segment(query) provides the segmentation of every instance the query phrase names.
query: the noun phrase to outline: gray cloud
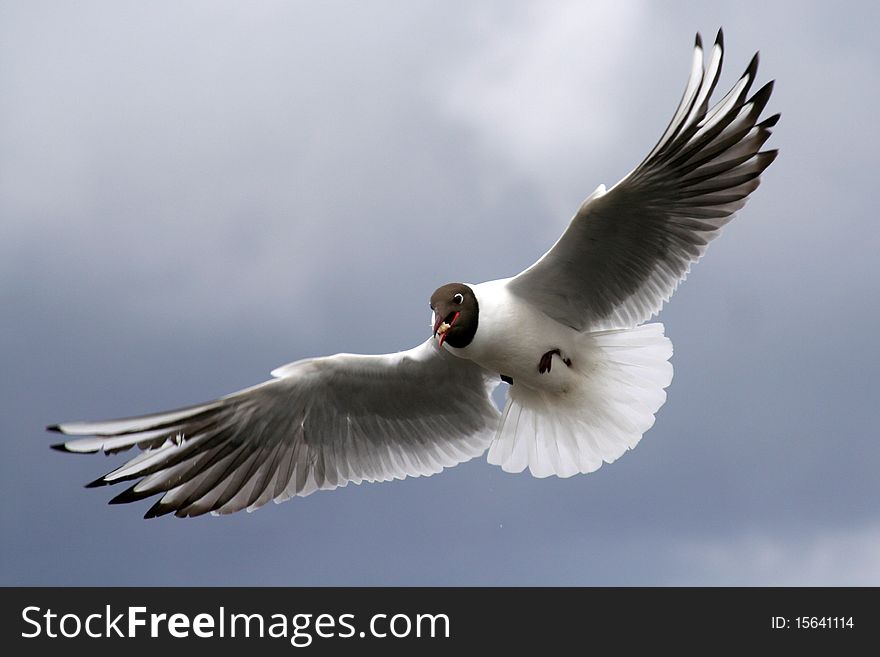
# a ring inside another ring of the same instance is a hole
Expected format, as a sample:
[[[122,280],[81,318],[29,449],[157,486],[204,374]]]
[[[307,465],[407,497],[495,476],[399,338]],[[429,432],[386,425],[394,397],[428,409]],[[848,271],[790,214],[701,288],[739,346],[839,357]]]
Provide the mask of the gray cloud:
[[[733,4],[720,7],[677,5],[492,4],[82,3],[72,6],[34,2],[4,5],[0,31],[0,357],[3,443],[0,582],[29,584],[427,584],[876,583],[877,471],[880,459],[874,414],[880,353],[870,342],[878,319],[875,264],[880,242],[871,195],[878,142],[873,118],[874,6],[843,13],[812,5]],[[771,110],[784,113],[771,145],[783,149],[754,198],[694,271],[661,317],[677,349],[669,401],[638,448],[595,474],[561,481],[512,476],[477,460],[433,478],[349,488],[245,515],[188,522],[142,522],[138,509],[103,506],[107,493],[78,488],[111,466],[111,460],[50,453],[41,426],[57,420],[124,415],[199,401],[257,382],[273,367],[299,357],[338,351],[391,352],[424,339],[429,291],[447,279],[484,280],[519,272],[553,242],[582,198],[601,182],[611,184],[639,161],[660,134],[682,89],[694,29],[709,37],[723,23],[728,43],[726,82],[736,78],[754,49],[762,49],[762,79],[779,79]]]

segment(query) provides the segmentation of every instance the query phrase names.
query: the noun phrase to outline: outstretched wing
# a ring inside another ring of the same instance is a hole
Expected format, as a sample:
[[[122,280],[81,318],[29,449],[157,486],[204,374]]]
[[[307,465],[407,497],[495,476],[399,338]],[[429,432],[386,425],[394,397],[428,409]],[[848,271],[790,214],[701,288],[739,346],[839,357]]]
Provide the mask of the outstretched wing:
[[[489,395],[496,384],[481,367],[440,350],[432,339],[411,350],[395,354],[370,356],[346,354],[297,361],[272,372],[276,378],[212,402],[170,412],[115,421],[71,423],[48,427],[68,435],[96,437],[75,439],[53,446],[64,451],[81,453],[118,452],[137,445],[143,452],[89,485],[94,486],[137,480],[110,503],[127,503],[162,493],[145,518],[173,512],[180,517],[258,508],[272,499],[276,502],[347,484],[433,474],[483,453],[494,435],[500,415]]]
[[[723,56],[723,33],[719,31],[706,70],[703,66],[703,51],[699,33],[696,42],[691,75],[679,106],[663,136],[643,162],[606,193],[602,186],[585,201],[558,242],[538,262],[508,282],[510,290],[558,321],[581,331],[634,327],[658,312],[719,232],[758,186],[760,173],[776,158],[777,151],[759,152],[780,115],[757,122],[774,88],[772,81],[748,97],[759,64],[757,53],[730,92],[709,110],[709,98],[719,78]]]

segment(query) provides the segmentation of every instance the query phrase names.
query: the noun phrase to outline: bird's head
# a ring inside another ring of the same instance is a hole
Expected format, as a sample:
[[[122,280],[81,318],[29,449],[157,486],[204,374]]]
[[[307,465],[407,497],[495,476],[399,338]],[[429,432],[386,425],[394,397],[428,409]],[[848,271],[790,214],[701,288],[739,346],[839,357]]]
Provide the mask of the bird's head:
[[[432,325],[433,334],[438,340],[441,347],[446,341],[450,346],[458,348],[466,347],[473,339],[477,329],[479,310],[477,299],[472,289],[467,285],[460,283],[450,283],[440,287],[431,295],[430,306],[433,312]]]

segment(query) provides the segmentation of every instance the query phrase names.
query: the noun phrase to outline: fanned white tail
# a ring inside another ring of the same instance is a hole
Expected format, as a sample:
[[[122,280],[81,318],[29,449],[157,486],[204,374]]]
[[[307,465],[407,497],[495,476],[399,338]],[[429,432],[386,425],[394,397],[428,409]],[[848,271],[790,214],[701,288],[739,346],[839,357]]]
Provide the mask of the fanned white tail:
[[[613,462],[627,450],[635,447],[643,435],[654,423],[654,415],[666,400],[665,389],[672,380],[673,369],[669,360],[673,353],[671,341],[665,337],[662,323],[652,323],[629,329],[584,333],[578,353],[570,354],[575,385],[564,393],[540,391],[515,383],[509,389],[507,402],[500,425],[488,454],[489,463],[499,465],[507,472],[521,472],[527,467],[536,478],[557,475],[563,477],[595,471],[604,462]]]

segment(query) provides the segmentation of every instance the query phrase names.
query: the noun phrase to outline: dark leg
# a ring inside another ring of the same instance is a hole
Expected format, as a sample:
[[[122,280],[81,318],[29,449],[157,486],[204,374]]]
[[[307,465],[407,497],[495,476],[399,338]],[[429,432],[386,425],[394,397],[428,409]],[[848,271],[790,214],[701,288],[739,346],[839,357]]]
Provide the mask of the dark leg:
[[[563,357],[559,349],[554,349],[542,355],[538,365],[538,371],[543,374],[551,371],[552,363],[552,357],[554,354],[560,357],[566,365],[567,367],[571,367],[572,362],[568,357]]]

